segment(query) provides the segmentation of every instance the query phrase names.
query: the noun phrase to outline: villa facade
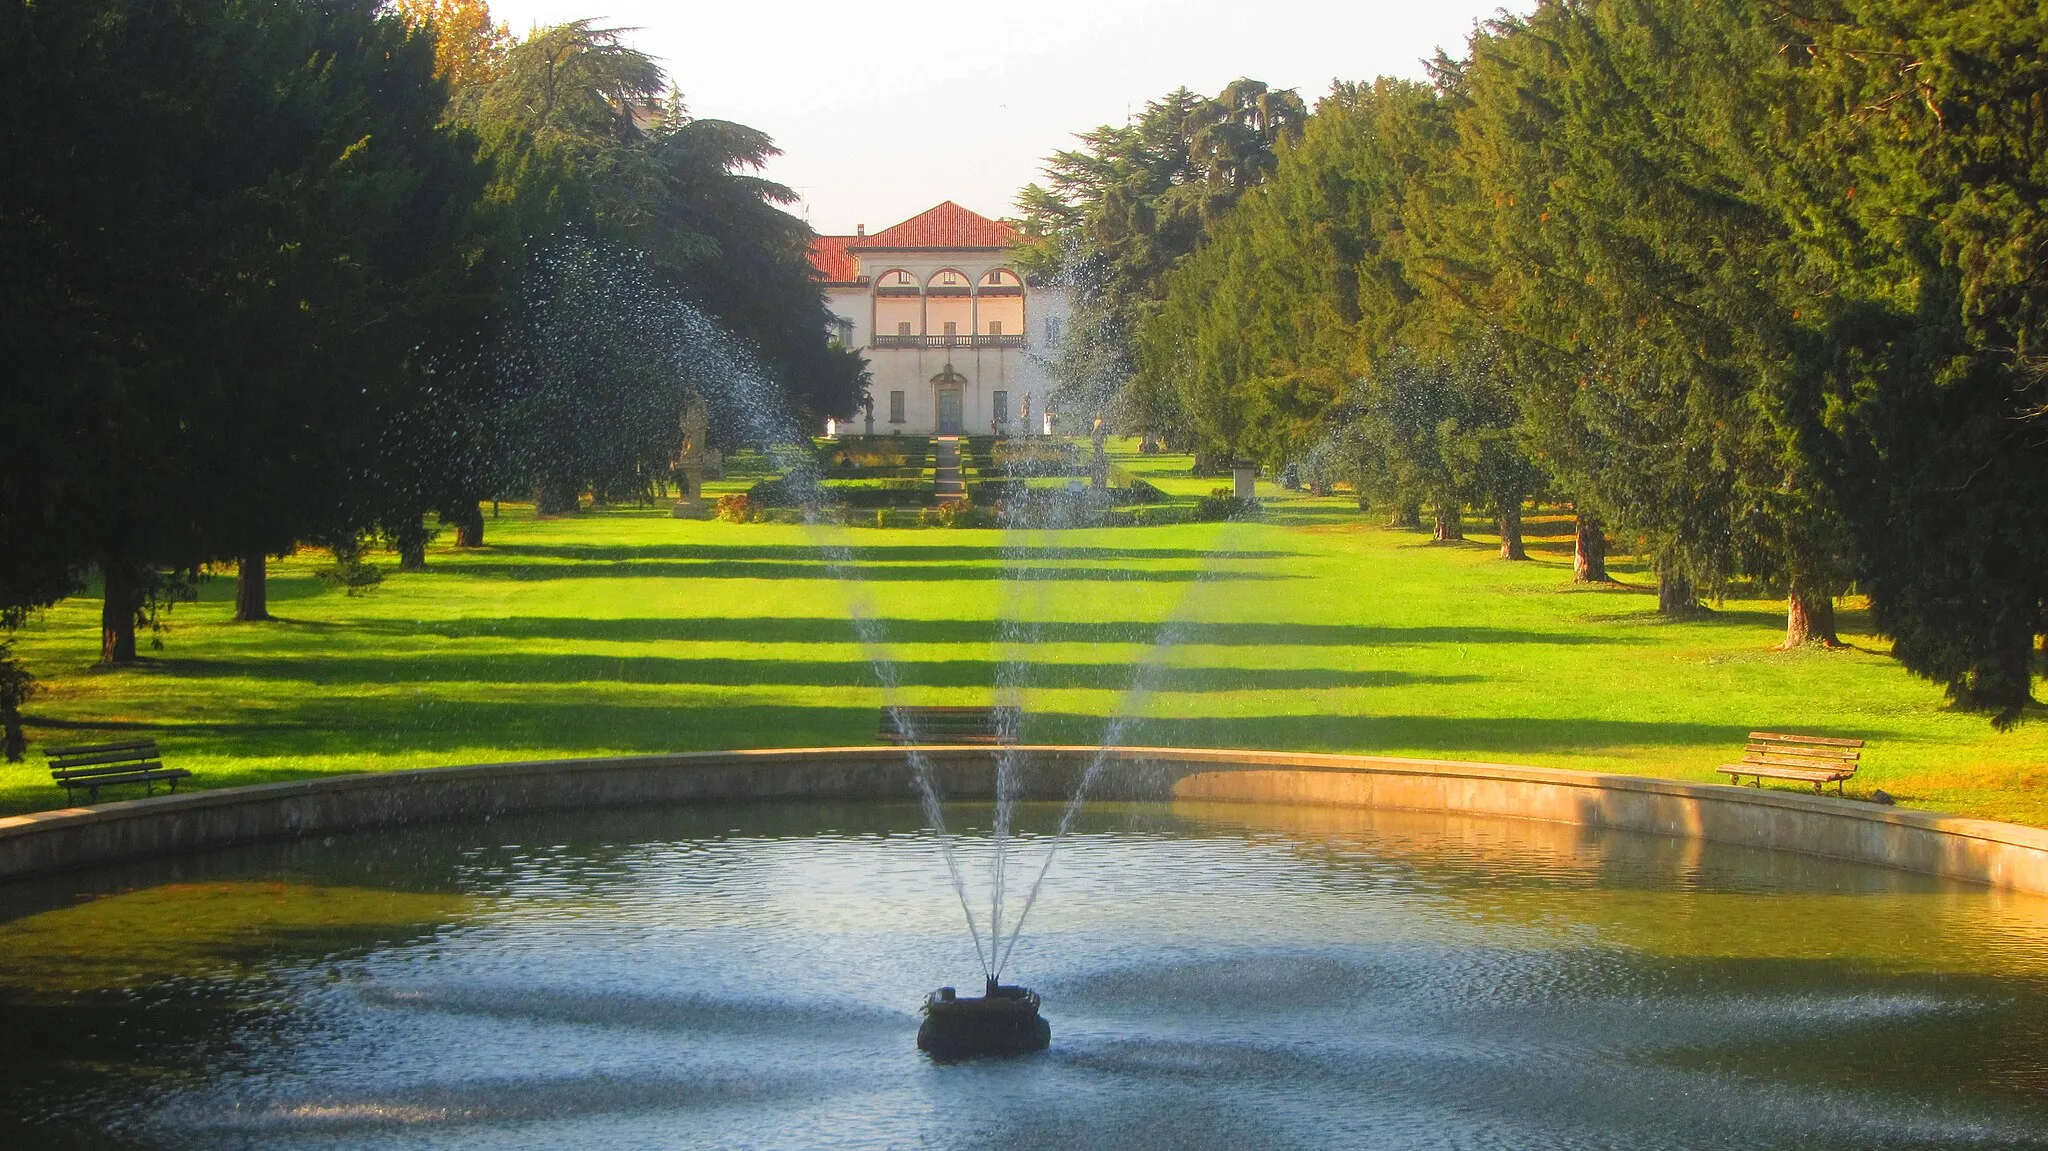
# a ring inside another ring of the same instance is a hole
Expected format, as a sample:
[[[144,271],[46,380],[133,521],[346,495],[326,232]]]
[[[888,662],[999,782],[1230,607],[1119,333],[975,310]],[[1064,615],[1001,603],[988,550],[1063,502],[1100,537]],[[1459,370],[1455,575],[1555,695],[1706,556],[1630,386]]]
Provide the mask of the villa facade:
[[[1064,291],[1030,284],[1015,266],[1011,254],[1020,237],[1014,229],[948,201],[878,233],[816,237],[810,261],[835,319],[837,340],[864,353],[872,375],[870,415],[859,420],[860,429],[878,433],[1025,433],[1024,418],[1039,424],[1051,382],[1043,364],[1068,315]]]

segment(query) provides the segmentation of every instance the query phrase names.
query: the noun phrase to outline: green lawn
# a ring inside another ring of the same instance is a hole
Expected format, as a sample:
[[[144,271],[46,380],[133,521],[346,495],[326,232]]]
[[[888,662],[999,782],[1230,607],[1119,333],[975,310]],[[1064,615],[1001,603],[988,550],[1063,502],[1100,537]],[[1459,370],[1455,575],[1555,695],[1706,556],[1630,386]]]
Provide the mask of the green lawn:
[[[1698,622],[1660,621],[1646,577],[1618,565],[1630,588],[1596,589],[1570,585],[1567,520],[1532,521],[1533,563],[1502,563],[1489,536],[1445,547],[1360,517],[1348,500],[1289,496],[1260,485],[1274,510],[1266,522],[1033,533],[744,525],[671,519],[664,509],[612,510],[546,522],[508,504],[479,553],[434,548],[426,574],[392,574],[372,593],[351,599],[313,578],[325,555],[308,553],[273,565],[273,625],[229,623],[232,579],[216,578],[171,616],[164,649],[129,670],[95,670],[97,602],[68,600],[29,625],[20,648],[51,690],[31,703],[31,743],[72,743],[132,732],[157,734],[168,758],[213,787],[336,772],[556,756],[870,742],[883,693],[869,655],[889,657],[906,703],[988,703],[1000,681],[1022,690],[1029,741],[1097,742],[1110,714],[1133,713],[1119,742],[1374,752],[1505,761],[1707,779],[1752,726],[1863,736],[1874,742],[1855,792],[1881,786],[1913,805],[2048,824],[2048,727],[2037,721],[1999,734],[1890,662],[1858,609],[1843,613],[1849,651],[1772,652],[1783,619],[1777,603],[1731,602]],[[33,746],[28,763],[0,766],[0,811],[62,806]],[[1186,459],[1122,453],[1115,462],[1186,500],[1228,481],[1187,478]],[[854,581],[839,580],[821,559],[820,542],[855,548]],[[853,615],[871,619],[881,647],[864,648]]]

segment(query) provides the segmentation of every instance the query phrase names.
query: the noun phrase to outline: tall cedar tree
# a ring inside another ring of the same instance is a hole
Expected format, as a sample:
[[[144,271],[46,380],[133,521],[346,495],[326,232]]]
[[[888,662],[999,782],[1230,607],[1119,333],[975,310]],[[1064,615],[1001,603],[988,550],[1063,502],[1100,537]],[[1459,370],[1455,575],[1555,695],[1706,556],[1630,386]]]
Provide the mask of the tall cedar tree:
[[[95,0],[74,5],[7,5],[6,73],[21,97],[4,129],[11,170],[0,204],[8,244],[23,248],[6,291],[17,314],[40,322],[5,324],[11,362],[27,366],[10,425],[40,446],[22,464],[10,464],[4,515],[11,597],[39,603],[95,566],[104,576],[103,660],[134,659],[136,617],[149,611],[155,571],[284,548],[297,538],[360,527],[392,413],[432,405],[419,365],[464,268],[467,205],[479,189],[468,146],[439,127],[443,90],[432,78],[432,46],[368,3]]]
[[[1062,279],[1073,294],[1071,321],[1053,357],[1057,404],[1071,411],[1103,415],[1130,429],[1182,441],[1190,439],[1192,414],[1179,406],[1177,393],[1137,376],[1135,341],[1141,323],[1163,293],[1164,277],[1247,190],[1270,178],[1281,141],[1298,134],[1307,110],[1296,93],[1244,77],[1209,99],[1182,88],[1148,104],[1132,122],[1081,134],[1081,147],[1056,153],[1046,164],[1046,183],[1027,186],[1018,197],[1022,230],[1029,239],[1021,258],[1033,275]],[[1218,464],[1197,438],[1196,451],[1206,467]]]

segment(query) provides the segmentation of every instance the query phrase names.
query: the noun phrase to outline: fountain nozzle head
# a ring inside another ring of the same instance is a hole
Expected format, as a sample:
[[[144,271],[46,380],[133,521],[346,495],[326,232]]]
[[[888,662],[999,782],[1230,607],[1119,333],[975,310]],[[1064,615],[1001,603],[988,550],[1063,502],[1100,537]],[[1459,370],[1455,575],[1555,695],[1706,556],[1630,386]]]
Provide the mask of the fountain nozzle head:
[[[995,996],[999,986],[998,979],[992,975],[987,978],[985,994],[989,996]]]

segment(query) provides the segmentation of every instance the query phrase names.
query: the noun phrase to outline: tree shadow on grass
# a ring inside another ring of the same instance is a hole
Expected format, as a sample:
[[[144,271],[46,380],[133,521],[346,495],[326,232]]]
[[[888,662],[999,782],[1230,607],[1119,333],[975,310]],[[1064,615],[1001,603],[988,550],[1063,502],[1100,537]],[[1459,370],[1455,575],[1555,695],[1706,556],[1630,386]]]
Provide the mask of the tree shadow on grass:
[[[424,753],[450,764],[541,755],[633,754],[757,747],[874,744],[878,707],[629,699],[581,689],[540,698],[525,692],[517,699],[450,699],[385,695],[368,697],[310,695],[283,709],[209,706],[201,716],[165,715],[153,728],[170,763],[198,743],[208,755],[286,760],[280,765],[237,768],[234,784],[301,778],[333,771],[291,767],[293,758],[376,757]]]
[[[1123,567],[1008,567],[992,561],[984,564],[881,564],[828,566],[821,557],[811,562],[707,560],[699,561],[625,560],[614,562],[497,563],[486,560],[444,560],[428,571],[474,578],[526,581],[604,578],[655,579],[752,579],[843,580],[869,583],[993,581],[1010,580],[1033,582],[1105,582],[1286,581],[1305,577],[1286,573],[1252,572],[1187,567],[1160,569]]]
[[[30,722],[30,732],[61,727],[70,743],[95,730],[124,734],[146,727],[158,737],[171,763],[198,750],[213,758],[278,760],[214,773],[202,766],[187,786],[210,787],[297,779],[334,772],[334,760],[360,756],[364,770],[385,766],[384,757],[423,757],[440,766],[491,760],[773,747],[874,745],[880,694],[864,705],[649,699],[616,695],[579,685],[551,692],[521,691],[516,698],[456,699],[392,694],[358,697],[310,692],[282,707],[212,700],[181,715],[176,708],[153,723]],[[1748,725],[1542,717],[1465,717],[1407,714],[1345,714],[1137,718],[1120,725],[1117,742],[1134,745],[1402,754],[1510,762],[1532,755],[1596,754],[1623,747],[1739,748],[1748,726],[1797,730],[1810,716],[1789,709],[1783,714],[1760,714]],[[1112,727],[1105,716],[1031,711],[1028,697],[1021,737],[1025,742],[1096,746]],[[37,790],[3,801],[8,811],[48,809],[65,802],[54,789],[46,798]],[[1888,728],[1858,731],[1871,740],[1901,738]],[[973,692],[951,696],[947,702],[966,703],[991,697]],[[315,757],[329,761],[313,769],[293,764]]]
[[[1521,754],[1564,754],[1643,746],[1726,747],[1738,755],[1747,731],[1757,726],[1796,730],[1812,717],[1789,709],[1782,716],[1761,715],[1754,725],[1535,717],[1467,717],[1402,714],[1342,714],[1283,716],[1143,717],[1126,721],[1119,742],[1143,745],[1368,753],[1392,749],[1409,754],[1461,758],[1474,756],[1511,758]],[[1033,742],[1098,743],[1106,726],[1103,718],[1070,714],[1034,714],[1027,712],[1022,736]],[[1893,731],[1870,731],[1868,738],[1896,737]]]
[[[181,735],[200,736],[209,755],[267,758],[446,754],[448,763],[536,754],[584,755],[795,746],[872,745],[881,697],[864,706],[693,701],[646,701],[577,691],[547,699],[418,699],[399,697],[309,697],[291,708],[288,721],[273,713],[164,719],[155,729],[170,759],[189,746]],[[1328,714],[1287,716],[1140,717],[1121,725],[1119,744],[1369,753],[1378,751],[1508,761],[1530,754],[1597,753],[1620,747],[1739,748],[1748,725],[1565,718]],[[1031,743],[1098,745],[1111,725],[1104,716],[1029,711],[1029,696],[1020,738]],[[236,783],[314,775],[285,765],[238,770]],[[1801,717],[1791,714],[1757,717],[1762,726],[1798,726]],[[1869,738],[1896,737],[1894,732],[1871,730]]]
[[[1301,553],[1281,551],[1203,550],[1180,547],[1059,547],[1022,543],[1011,545],[940,545],[854,546],[848,549],[856,563],[935,562],[1001,562],[1015,558],[1112,561],[1151,560],[1277,560],[1295,558]],[[822,562],[823,548],[804,544],[765,545],[667,544],[653,545],[500,544],[488,549],[493,554],[582,562],[668,560],[753,562],[768,561]]]
[[[312,625],[318,628],[346,628],[384,635],[498,639],[625,642],[857,643],[861,641],[853,622],[843,617],[635,617],[604,619],[577,617],[514,617],[421,621],[366,620]],[[1300,645],[1367,648],[1454,645],[1537,644],[1568,646],[1652,643],[1644,635],[1553,632],[1481,626],[1384,626],[1239,622],[1173,625],[1179,643],[1218,646]],[[1009,640],[1035,643],[1152,644],[1169,625],[1151,622],[1009,622],[981,619],[891,619],[876,620],[884,645],[949,643],[986,644]]]
[[[428,653],[382,657],[342,656],[224,661],[167,659],[154,665],[157,676],[182,679],[257,678],[267,682],[350,689],[383,684],[451,685],[523,684],[582,685],[596,692],[608,684],[705,686],[880,687],[874,666],[865,659],[797,660],[513,653],[467,655]],[[1150,673],[1154,689],[1174,692],[1281,691],[1481,682],[1481,676],[1312,668],[1164,667]],[[1027,660],[1016,668],[1020,681],[1033,688],[1123,690],[1133,670],[1122,662],[1080,663]],[[892,679],[902,687],[992,688],[1009,665],[990,660],[892,661]]]
[[[398,695],[356,696],[309,694],[282,708],[208,705],[202,715],[166,714],[154,727],[169,759],[191,746],[180,736],[202,736],[207,754],[257,758],[474,752],[593,754],[873,743],[881,693],[867,706],[627,698],[581,688],[512,699],[452,699]],[[1457,718],[1444,715],[1333,715],[1141,718],[1126,723],[1119,741],[1126,744],[1367,752],[1390,748],[1512,757],[1517,752],[1561,753],[1646,745],[1739,747],[1746,728],[1740,725],[1552,718]],[[1021,735],[1028,742],[1096,744],[1109,726],[1106,717],[1028,710]],[[283,766],[239,771],[237,782],[300,777],[308,773]],[[79,723],[69,731],[89,731],[104,725]],[[457,754],[448,763],[470,761]]]

